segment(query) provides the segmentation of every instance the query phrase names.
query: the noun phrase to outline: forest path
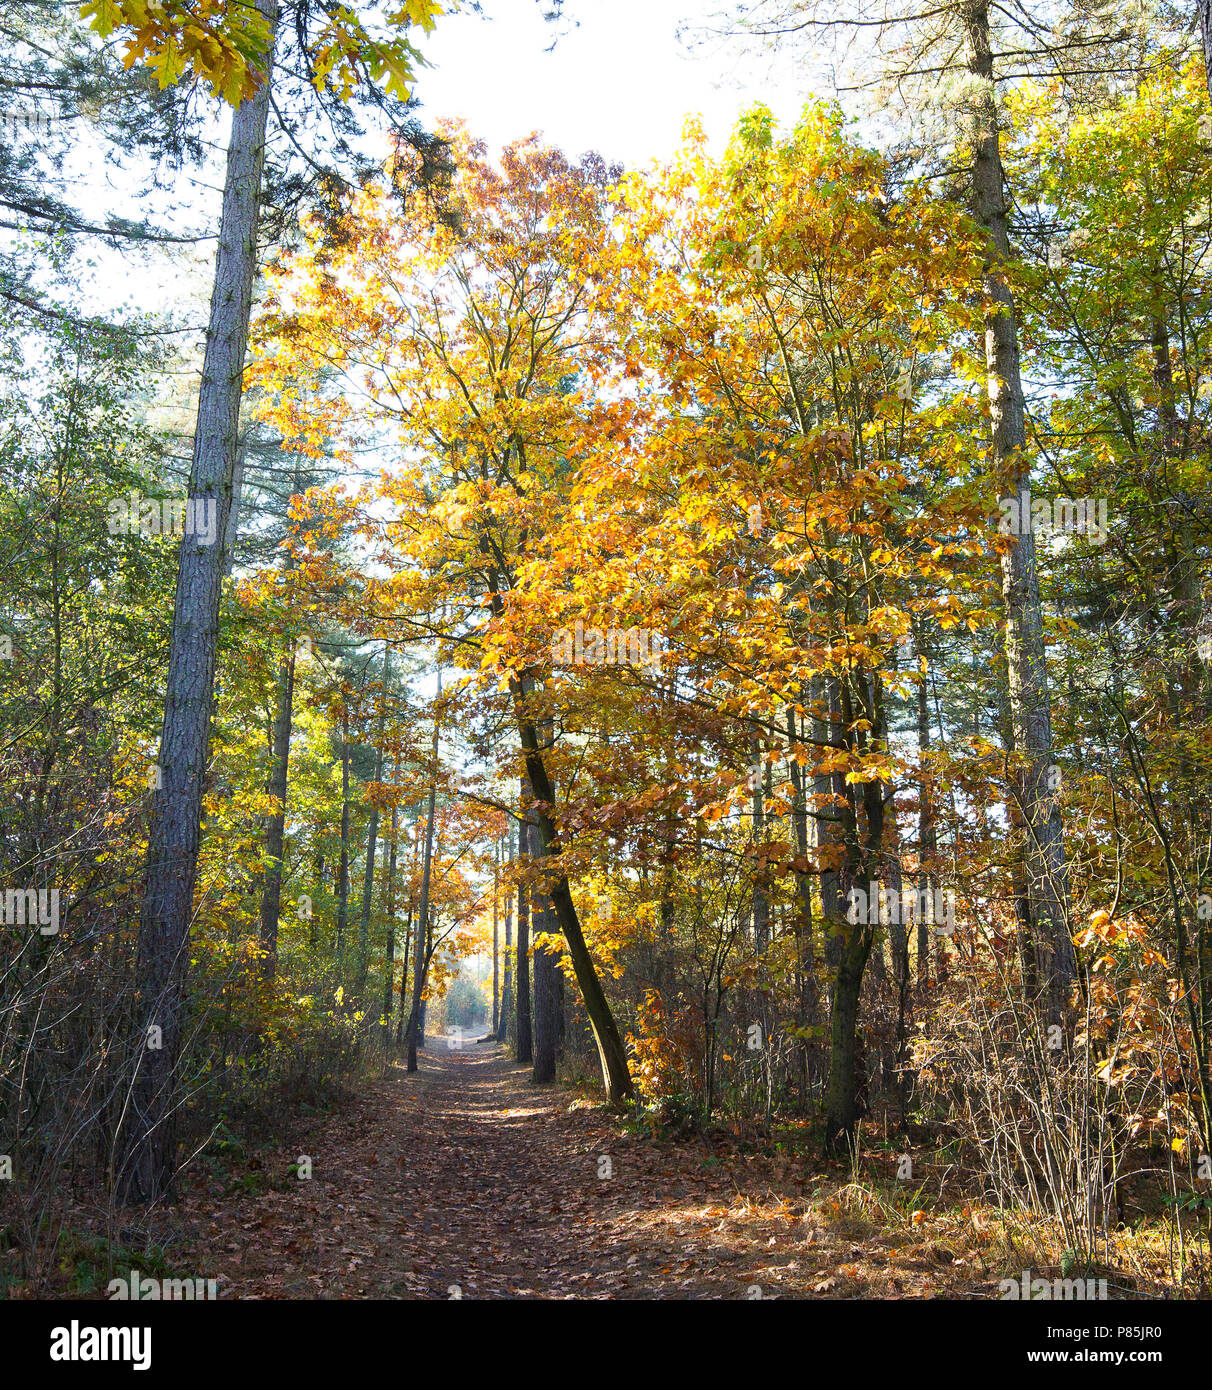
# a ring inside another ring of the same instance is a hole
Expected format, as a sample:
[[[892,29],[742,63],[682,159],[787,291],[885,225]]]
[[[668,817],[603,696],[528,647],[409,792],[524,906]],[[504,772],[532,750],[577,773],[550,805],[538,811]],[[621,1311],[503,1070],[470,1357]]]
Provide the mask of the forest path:
[[[747,1196],[738,1190],[736,1169],[704,1142],[658,1143],[620,1134],[615,1120],[600,1109],[570,1108],[574,1094],[562,1087],[536,1087],[498,1044],[465,1042],[456,1050],[431,1037],[416,1075],[395,1067],[338,1112],[317,1118],[314,1136],[262,1159],[273,1186],[254,1195],[227,1196],[194,1209],[196,1245],[207,1277],[218,1275],[223,1298],[708,1298],[789,1297],[910,1297],[903,1260],[888,1269],[889,1238],[867,1238],[859,1249],[850,1236],[827,1231],[804,1197],[803,1182],[771,1184],[766,1164],[743,1174]],[[282,1176],[301,1150],[313,1159],[311,1180]],[[933,1287],[940,1271],[924,1261],[908,1282]]]

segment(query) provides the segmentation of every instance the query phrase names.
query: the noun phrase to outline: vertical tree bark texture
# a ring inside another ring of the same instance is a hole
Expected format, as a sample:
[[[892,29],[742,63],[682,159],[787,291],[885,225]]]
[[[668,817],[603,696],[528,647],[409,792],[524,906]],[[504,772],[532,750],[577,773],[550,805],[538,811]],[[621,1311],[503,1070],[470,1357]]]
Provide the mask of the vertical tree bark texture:
[[[340,833],[340,853],[336,883],[337,905],[336,940],[338,960],[340,960],[344,945],[348,921],[350,817],[350,760],[348,736],[348,716],[343,714],[342,723],[341,750],[342,776],[342,807]]]
[[[413,937],[415,908],[415,896],[420,855],[421,835],[414,829],[414,844],[412,862],[408,881],[406,922],[403,937],[403,948],[399,994],[399,1018],[396,1036],[397,1045],[404,1044],[410,1013],[409,1000],[409,963],[412,958],[410,954]]]
[[[407,1035],[407,1072],[417,1071],[417,1051],[423,1040],[423,994],[429,962],[429,920],[430,892],[436,810],[436,786],[440,740],[440,715],[435,711],[432,752],[433,774],[428,799],[422,859],[422,870],[415,943],[413,993]],[[441,670],[439,666],[437,686],[439,700],[441,695]]]
[[[551,896],[558,923],[563,934],[597,1047],[608,1099],[614,1105],[634,1095],[634,1084],[630,1075],[624,1046],[581,927],[566,875],[560,873],[551,886]],[[535,814],[539,830],[540,851],[544,857],[555,857],[561,848],[553,816],[554,793],[539,746],[535,724],[523,714],[522,695],[518,682],[513,682],[513,690],[522,747],[526,757],[527,777],[536,799]]]
[[[206,339],[189,489],[195,513],[216,518],[210,545],[201,526],[181,539],[163,726],[159,752],[160,784],[152,802],[136,971],[140,1030],[118,1181],[119,1200],[133,1204],[171,1197],[175,1162],[174,1083],[184,1026],[184,980],[199,849],[203,788],[208,763],[224,550],[238,442],[243,373],[253,286],[257,267],[257,242],[272,67],[272,37],[277,18],[277,0],[255,0],[270,22],[271,42],[266,74],[258,90],[232,114],[215,276]]]
[[[559,1041],[559,1008],[556,957],[549,949],[541,949],[537,940],[534,949],[533,1030],[533,1058],[532,1081],[542,1084],[554,1081]],[[545,881],[536,887],[532,897],[534,908],[533,936],[537,938],[558,933],[558,926]],[[553,722],[546,718],[540,726],[543,748],[551,748],[553,740]],[[537,827],[532,828],[532,848],[538,858],[539,845]]]
[[[279,671],[272,743],[272,763],[267,791],[275,803],[275,809],[269,818],[266,833],[266,860],[260,917],[260,943],[263,953],[262,967],[265,978],[272,980],[276,972],[281,886],[282,881],[285,813],[288,785],[289,750],[292,726],[296,653],[292,650]]]
[[[1076,967],[1068,926],[1066,869],[1059,799],[1047,785],[1054,758],[1051,717],[1034,535],[1028,533],[1013,537],[1001,557],[1006,626],[1005,641],[1014,742],[1022,767],[1016,787],[1026,825],[1026,863],[1029,916],[1044,972],[1044,1012],[1051,1023],[1063,1020]],[[986,300],[985,341],[994,471],[1000,479],[1010,479],[1020,518],[1030,515],[1024,407],[1015,305],[1001,267],[1010,259],[1009,227],[994,89],[988,0],[968,0],[963,9],[968,70],[980,85],[973,104],[972,211],[988,237],[983,285]]]
[[[840,888],[840,875],[835,863],[830,863],[830,855],[838,843],[837,830],[831,818],[837,816],[837,808],[830,799],[838,792],[840,780],[844,791],[844,780],[837,775],[826,774],[814,776],[814,794],[816,799],[815,844],[821,864],[820,882],[826,973],[830,988],[840,964],[843,947],[838,925],[846,910]],[[839,732],[837,681],[832,678],[815,680],[814,701],[820,709],[821,717],[814,719],[814,738],[819,745],[834,742]]]
[[[360,914],[359,939],[358,991],[360,997],[366,986],[369,964],[370,927],[372,907],[375,866],[378,849],[379,810],[377,806],[372,805],[369,818],[368,827],[365,870]],[[376,781],[380,780],[381,767],[376,769]]]
[[[896,907],[890,914],[889,931],[892,965],[892,974],[896,997],[895,1059],[901,1125],[905,1123],[910,1084],[907,1068],[908,1059],[907,1028],[912,979],[910,965],[908,926],[903,909],[903,878],[899,830],[891,784],[885,787],[887,808],[885,815],[886,872],[880,879],[886,883],[890,900]],[[919,921],[919,933],[924,924]],[[930,915],[923,911],[922,918]]]
[[[548,950],[536,948],[534,955],[534,1027],[532,1080],[537,1083],[547,1083],[555,1080],[559,1040],[559,1023],[560,1003],[558,982],[561,977],[555,954]],[[558,927],[550,898],[545,894],[537,893],[535,897],[535,933],[556,934]]]
[[[513,940],[512,931],[514,894],[507,889],[505,896],[504,913],[503,982],[500,1018],[497,1041],[502,1043],[507,1042],[510,1022],[514,1015],[514,1006],[512,980],[512,948]],[[508,832],[507,863],[512,866],[514,855],[512,829]]]
[[[530,907],[531,891],[528,883],[521,883],[519,887],[514,981],[516,1021],[515,1040],[515,1058],[518,1063],[532,1063],[533,1050],[529,955],[530,949]],[[531,812],[527,812],[520,828],[520,858],[526,868],[535,856],[534,826]],[[523,806],[530,799],[530,783],[524,778],[522,785]]]
[[[917,689],[917,741],[921,771],[918,780],[918,835],[919,857],[918,890],[923,894],[931,890],[935,882],[930,869],[937,847],[933,787],[925,759],[931,745],[931,725],[928,682],[924,674]],[[917,924],[917,981],[919,989],[929,981],[931,972],[930,953],[930,931],[925,921]],[[914,649],[919,655],[923,655],[920,632],[914,629]]]
[[[795,918],[797,989],[797,1023],[804,1025],[807,1021],[809,1009],[814,1002],[815,970],[812,926],[811,875],[806,868],[796,870],[797,908]],[[794,749],[799,741],[795,710],[788,705],[786,713],[789,754],[789,777],[793,790],[793,820],[798,858],[807,866],[809,843],[804,771],[795,757]]]
[[[379,807],[373,802],[369,817],[365,871],[360,919],[358,989],[359,997],[364,993],[369,968],[370,926],[379,820]],[[378,750],[376,755],[375,778],[376,784],[382,782],[383,758],[383,737],[386,718],[387,688],[390,677],[390,648],[385,644],[384,649],[382,702],[378,722]]]
[[[1198,20],[1204,59],[1206,84],[1210,99],[1212,99],[1212,0],[1198,0]]]
[[[386,877],[384,903],[386,923],[385,973],[383,994],[381,1027],[385,1057],[390,1043],[396,925],[394,917],[394,885],[397,865],[398,805],[392,804],[387,873]]]
[[[232,573],[238,536],[240,510],[247,449],[245,436],[241,434],[238,439],[235,460],[233,468],[230,509],[224,535],[224,551],[223,572],[226,577]]]
[[[593,1032],[609,1102],[617,1104],[635,1094],[627,1062],[626,1051],[581,928],[566,876],[561,872],[551,886],[551,897]],[[555,858],[561,851],[554,815],[554,794],[540,749],[536,725],[525,704],[529,686],[526,679],[510,678],[510,691],[529,783],[537,800],[536,817],[539,830],[539,850],[544,857]],[[505,608],[497,573],[490,567],[487,574],[493,615],[500,619]],[[519,467],[525,469],[524,451],[519,449]],[[481,544],[486,555],[491,551],[486,537]],[[514,985],[520,991],[520,979]]]
[[[499,1027],[499,874],[501,858],[500,839],[494,845],[493,917],[493,967],[491,1035],[496,1038]]]
[[[850,888],[860,884],[867,888],[879,879],[883,858],[885,807],[882,783],[873,780],[859,785],[843,784],[834,796],[846,856],[839,873],[838,892],[840,903],[848,904],[839,922],[840,951],[831,1014],[831,1052],[825,1123],[825,1153],[852,1152],[858,1120],[862,1112],[861,1089],[865,1089],[861,1039],[856,1028],[864,972],[879,931],[879,912],[868,902],[868,912],[849,913]],[[865,678],[855,686],[848,681],[836,681],[836,700],[831,700],[832,725],[844,736],[848,730],[856,741],[861,739],[855,728],[862,722],[871,730],[871,743],[886,748],[886,725],[880,683]]]
[[[750,773],[752,781],[752,842],[755,847],[761,844],[765,838],[764,815],[765,775],[767,765],[762,758],[762,751],[756,738],[751,741],[750,749],[752,762]],[[759,878],[755,878],[751,897],[752,926],[755,950],[759,956],[765,954],[769,941],[770,909],[768,896],[764,885]]]

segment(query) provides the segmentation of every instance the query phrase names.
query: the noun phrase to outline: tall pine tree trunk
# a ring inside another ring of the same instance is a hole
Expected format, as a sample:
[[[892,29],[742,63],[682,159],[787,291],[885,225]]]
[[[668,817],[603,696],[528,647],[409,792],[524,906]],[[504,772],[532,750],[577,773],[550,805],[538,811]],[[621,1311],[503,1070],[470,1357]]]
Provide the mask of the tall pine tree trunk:
[[[1075,958],[1067,923],[1067,890],[1062,821],[1058,799],[1048,785],[1054,754],[1035,543],[1028,525],[1021,525],[1001,556],[1006,655],[1014,742],[1021,765],[1016,787],[1026,828],[1027,913],[1044,973],[1042,1007],[1049,1022],[1060,1022],[1065,1016],[1070,984],[1075,977]],[[1015,305],[1003,269],[1010,258],[1009,228],[994,87],[988,0],[968,0],[963,9],[968,70],[979,84],[973,102],[972,207],[975,218],[988,234],[983,288],[986,297],[985,344],[994,469],[999,479],[1009,479],[1021,522],[1030,517],[1030,484]]]
[[[208,763],[224,553],[239,432],[243,374],[254,279],[272,65],[272,35],[277,19],[277,0],[255,0],[270,22],[271,46],[262,86],[233,112],[214,283],[207,331],[189,490],[196,518],[215,519],[210,545],[204,524],[182,537],[159,758],[160,784],[153,800],[139,932],[136,978],[139,1036],[118,1181],[119,1200],[131,1204],[171,1197],[176,1155],[173,1089],[184,1026],[184,981],[198,860],[204,780]]]
[[[1198,22],[1204,59],[1206,84],[1210,99],[1212,99],[1212,0],[1198,0]]]

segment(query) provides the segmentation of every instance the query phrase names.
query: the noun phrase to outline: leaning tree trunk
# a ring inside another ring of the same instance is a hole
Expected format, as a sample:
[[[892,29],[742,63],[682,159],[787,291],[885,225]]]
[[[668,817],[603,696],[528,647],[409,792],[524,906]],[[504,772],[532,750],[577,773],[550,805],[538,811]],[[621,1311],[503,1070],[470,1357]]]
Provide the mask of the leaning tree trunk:
[[[558,874],[549,889],[555,913],[569,953],[596,1044],[608,1099],[613,1105],[635,1096],[623,1043],[583,933],[565,873]],[[554,793],[541,752],[535,721],[526,708],[526,683],[517,677],[510,678],[509,686],[529,783],[536,802],[534,809],[539,832],[539,847],[543,858],[558,858],[561,848],[554,818]],[[488,578],[494,619],[500,619],[505,608],[496,574],[490,568]]]
[[[1041,606],[1034,538],[1028,526],[1020,525],[1001,555],[1007,668],[1014,741],[1020,764],[1016,791],[1025,821],[1028,915],[1044,971],[1042,1007],[1049,1023],[1065,1018],[1070,986],[1076,975],[1074,952],[1067,924],[1067,887],[1061,811],[1049,771],[1054,761]],[[985,338],[993,465],[999,479],[1008,479],[1017,499],[1019,520],[1030,516],[1030,483],[1015,306],[1003,269],[1010,258],[1009,226],[994,88],[988,0],[969,0],[963,11],[968,69],[979,85],[973,106],[972,213],[988,235],[983,283],[986,302]]]
[[[215,516],[211,544],[199,526],[182,536],[159,761],[160,779],[152,806],[136,966],[137,1005],[140,1031],[118,1182],[119,1199],[130,1205],[171,1196],[175,1162],[174,1084],[184,1025],[184,980],[199,849],[204,779],[208,762],[224,553],[237,448],[244,364],[257,255],[257,242],[277,0],[255,0],[271,26],[266,75],[257,91],[233,112],[214,283],[206,340],[190,480],[194,516]]]
[[[559,873],[551,884],[550,894],[556,917],[565,940],[598,1051],[604,1083],[609,1101],[615,1105],[634,1096],[634,1085],[628,1067],[625,1048],[599,978],[580,924],[566,875]],[[541,854],[545,859],[559,856],[561,846],[553,817],[554,793],[541,753],[534,721],[525,714],[521,685],[515,680],[511,685],[528,778],[536,801],[534,809],[539,832]]]

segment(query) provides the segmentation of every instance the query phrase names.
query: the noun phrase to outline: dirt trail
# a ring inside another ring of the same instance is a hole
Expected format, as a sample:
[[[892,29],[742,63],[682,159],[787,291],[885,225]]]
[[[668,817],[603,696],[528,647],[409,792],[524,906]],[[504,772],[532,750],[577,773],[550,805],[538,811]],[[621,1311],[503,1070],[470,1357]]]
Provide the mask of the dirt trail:
[[[824,1231],[795,1183],[742,1198],[732,1175],[704,1143],[661,1144],[620,1136],[615,1122],[600,1110],[569,1109],[574,1095],[563,1088],[530,1086],[529,1068],[516,1066],[498,1045],[468,1043],[450,1052],[435,1038],[412,1076],[397,1068],[338,1113],[317,1120],[315,1133],[299,1142],[314,1164],[310,1181],[284,1176],[299,1151],[283,1150],[262,1160],[273,1187],[254,1196],[224,1196],[193,1207],[195,1247],[208,1277],[218,1275],[223,1298],[706,1298],[789,1297],[905,1296],[903,1260],[893,1278],[880,1240],[858,1249]],[[939,1270],[921,1265],[922,1290],[936,1283]]]

